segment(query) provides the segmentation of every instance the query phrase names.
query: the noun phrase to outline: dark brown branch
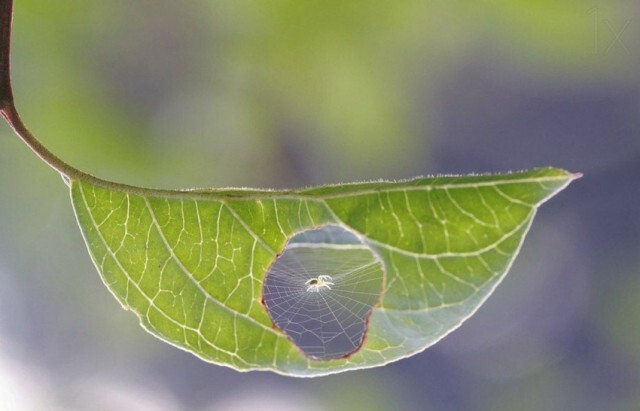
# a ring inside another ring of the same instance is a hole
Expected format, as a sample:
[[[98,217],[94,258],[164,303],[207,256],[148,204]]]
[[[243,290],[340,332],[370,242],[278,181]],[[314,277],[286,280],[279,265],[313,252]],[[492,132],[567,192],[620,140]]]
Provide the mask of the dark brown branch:
[[[10,77],[10,56],[11,30],[13,11],[13,0],[0,0],[0,108],[4,108],[13,103],[13,96]]]

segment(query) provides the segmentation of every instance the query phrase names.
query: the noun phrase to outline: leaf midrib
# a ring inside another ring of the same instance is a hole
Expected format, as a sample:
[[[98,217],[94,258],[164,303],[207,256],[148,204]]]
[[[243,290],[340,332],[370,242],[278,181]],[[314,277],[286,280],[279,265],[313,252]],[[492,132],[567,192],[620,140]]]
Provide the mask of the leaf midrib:
[[[436,181],[443,178],[462,178],[466,176],[417,177],[409,180],[389,181],[359,182],[316,186],[303,189],[279,190],[263,190],[247,188],[199,189],[175,190],[146,188],[79,179],[73,179],[72,181],[93,185],[111,191],[144,197],[165,198],[177,198],[195,200],[234,201],[253,201],[271,199],[310,200],[321,201],[389,192],[423,191],[481,187],[512,184],[541,184],[545,182],[564,181],[569,182],[577,177],[570,174],[565,175],[538,177],[528,177],[516,179],[494,179],[469,183],[433,183],[427,180]],[[346,187],[365,184],[408,184],[425,179],[424,183],[415,186],[407,185],[400,187],[380,187],[376,189],[369,188],[332,194],[314,193],[310,191]],[[493,175],[478,175],[478,177],[489,178]],[[242,193],[247,190],[247,194]]]

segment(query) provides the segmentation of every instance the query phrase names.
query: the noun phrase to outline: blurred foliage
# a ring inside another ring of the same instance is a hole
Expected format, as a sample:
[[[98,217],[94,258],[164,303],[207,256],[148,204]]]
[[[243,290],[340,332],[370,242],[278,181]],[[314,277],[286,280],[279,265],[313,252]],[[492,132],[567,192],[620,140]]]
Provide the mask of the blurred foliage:
[[[187,5],[170,1],[104,2],[69,1],[55,3],[32,0],[17,6],[15,28],[16,92],[32,127],[70,162],[113,179],[163,186],[199,185],[287,186],[378,177],[406,177],[424,170],[439,119],[434,118],[435,89],[465,55],[502,55],[533,73],[591,75],[614,69],[612,56],[594,54],[594,9],[605,15],[612,7],[573,1],[531,3],[522,1],[460,2],[281,1],[191,2]],[[601,42],[608,43],[604,26]]]

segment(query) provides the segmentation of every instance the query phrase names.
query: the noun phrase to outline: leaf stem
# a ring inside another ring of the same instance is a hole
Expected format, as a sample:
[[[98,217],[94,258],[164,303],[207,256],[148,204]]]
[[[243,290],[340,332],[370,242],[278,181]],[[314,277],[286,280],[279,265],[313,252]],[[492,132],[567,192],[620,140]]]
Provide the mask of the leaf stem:
[[[117,183],[101,179],[84,172],[68,164],[45,147],[28,129],[20,117],[15,105],[11,83],[10,62],[11,39],[13,10],[13,0],[0,0],[0,113],[12,128],[17,136],[39,157],[52,168],[71,180],[81,180],[103,188],[124,191],[141,194],[168,194],[171,190],[154,190]]]
[[[11,28],[13,5],[13,0],[0,0],[0,108],[4,109],[8,105],[12,104],[13,100],[10,78],[10,46]]]
[[[13,0],[0,0],[0,112],[15,132],[25,143],[28,147],[50,166],[62,174],[72,179],[89,177],[87,174],[69,165],[51,152],[30,132],[22,121],[15,106],[12,89],[10,70],[10,52],[11,34],[13,11]]]
[[[140,187],[104,180],[89,174],[70,165],[54,154],[41,143],[28,129],[21,119],[15,106],[11,82],[10,63],[10,56],[13,10],[13,0],[0,0],[0,113],[12,128],[17,136],[39,157],[52,168],[71,181],[82,181],[101,188],[145,196],[179,197],[187,195],[194,197],[211,197],[216,195],[217,190],[205,190],[200,192],[193,190],[176,190],[156,189]],[[239,190],[238,194],[226,193],[217,196],[221,198],[243,197],[243,190]],[[275,195],[276,193],[265,189],[264,195]]]

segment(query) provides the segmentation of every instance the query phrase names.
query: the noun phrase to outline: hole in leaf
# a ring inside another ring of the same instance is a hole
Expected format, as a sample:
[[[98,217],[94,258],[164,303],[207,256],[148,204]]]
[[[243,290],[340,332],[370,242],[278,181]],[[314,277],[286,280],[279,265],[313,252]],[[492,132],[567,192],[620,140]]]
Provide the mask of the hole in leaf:
[[[363,343],[372,309],[380,299],[384,275],[384,267],[379,257],[356,235],[340,226],[327,225],[322,227],[303,231],[293,236],[267,272],[263,292],[263,301],[273,323],[289,337],[308,357],[318,360],[327,360],[347,357],[357,351]]]

